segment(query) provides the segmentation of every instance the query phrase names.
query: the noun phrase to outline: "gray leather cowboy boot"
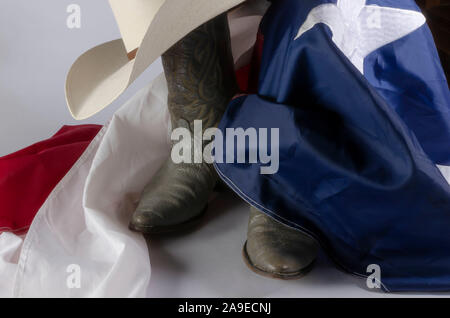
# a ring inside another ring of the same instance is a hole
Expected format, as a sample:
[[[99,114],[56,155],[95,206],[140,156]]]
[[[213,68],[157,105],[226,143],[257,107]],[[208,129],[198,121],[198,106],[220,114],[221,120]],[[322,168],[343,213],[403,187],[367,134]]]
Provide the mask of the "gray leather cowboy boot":
[[[201,120],[203,131],[208,128],[217,126],[228,104],[237,90],[228,24],[227,15],[222,14],[193,31],[167,51],[162,57],[163,64],[169,90],[168,105],[171,116],[172,128],[183,127],[188,128],[193,136],[194,120]],[[191,225],[200,218],[206,210],[208,199],[218,179],[215,171],[212,165],[205,163],[187,163],[175,164],[170,156],[144,190],[139,204],[130,223],[130,229],[146,233],[156,233],[173,231]]]
[[[318,252],[318,245],[315,240],[306,235],[301,232],[280,223],[253,207],[251,207],[248,229],[248,237],[243,249],[243,254],[244,260],[250,269],[261,275],[273,278],[284,279],[297,279],[303,276],[312,268]]]

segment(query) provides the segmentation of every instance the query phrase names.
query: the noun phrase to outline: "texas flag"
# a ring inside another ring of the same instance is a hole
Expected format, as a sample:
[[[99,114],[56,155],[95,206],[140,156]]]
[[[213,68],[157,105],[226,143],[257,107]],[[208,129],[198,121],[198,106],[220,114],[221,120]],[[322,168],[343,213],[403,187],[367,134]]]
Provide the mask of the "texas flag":
[[[99,125],[82,125],[78,126],[65,126],[50,138],[14,153],[0,158],[0,232],[11,232],[19,235],[27,232],[36,214],[54,188],[84,152],[101,128]]]
[[[254,94],[235,99],[231,104],[220,128],[240,127],[280,128],[280,168],[278,174],[261,176],[258,165],[216,164],[217,170],[224,180],[247,201],[283,222],[315,236],[339,265],[355,275],[367,276],[366,268],[373,264],[380,266],[382,284],[385,290],[450,290],[450,244],[450,189],[442,175],[450,164],[449,93],[431,35],[420,12],[412,0],[381,1],[337,0],[278,0],[273,2],[261,25],[251,65],[242,61],[254,44],[259,14],[230,17],[233,48],[241,89]],[[169,154],[167,91],[164,76],[160,76],[123,106],[105,127],[91,126],[64,128],[50,139],[12,155],[0,159],[0,196],[5,203],[0,214],[3,230],[0,236],[0,296],[49,296],[66,297],[89,296],[146,296],[152,271],[144,238],[127,230],[128,220],[143,188]],[[83,268],[83,289],[67,288],[67,269],[75,269],[70,264]]]
[[[263,163],[216,163],[216,169],[224,181],[249,203],[287,225],[298,229],[316,238],[336,263],[350,273],[366,278],[374,266],[380,268],[381,276],[379,282],[386,291],[449,291],[450,285],[450,187],[445,178],[450,165],[450,92],[426,20],[413,0],[276,0],[264,17],[260,29],[261,51],[255,71],[257,90],[252,94],[235,99],[228,108],[220,125],[223,135],[230,128],[279,130],[279,143],[269,144],[268,149],[279,151],[279,170],[273,174],[261,174]],[[252,149],[247,145],[243,150],[248,158]],[[225,144],[224,150],[233,147]]]

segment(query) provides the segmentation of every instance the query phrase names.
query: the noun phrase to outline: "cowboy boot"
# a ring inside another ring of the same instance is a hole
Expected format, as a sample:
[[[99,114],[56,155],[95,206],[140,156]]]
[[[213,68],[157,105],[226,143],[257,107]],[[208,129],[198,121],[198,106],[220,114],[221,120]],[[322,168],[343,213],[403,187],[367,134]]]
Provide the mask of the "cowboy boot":
[[[318,252],[318,246],[315,240],[301,232],[292,228],[286,226],[253,207],[251,207],[248,229],[248,237],[243,249],[243,254],[244,260],[248,267],[255,272],[261,275],[273,278],[284,279],[296,279],[300,278],[308,272],[312,268]]]
[[[189,129],[193,137],[194,120],[201,120],[203,131],[208,128],[217,126],[227,106],[237,90],[231,47],[227,15],[222,14],[193,31],[167,51],[162,57],[163,65],[168,86],[168,106],[171,116],[172,129],[183,127]],[[150,234],[154,233],[174,231],[191,225],[198,221],[206,210],[209,197],[218,181],[218,177],[212,165],[207,163],[185,163],[175,164],[170,156],[144,190],[139,204],[132,217],[130,224],[132,230]]]

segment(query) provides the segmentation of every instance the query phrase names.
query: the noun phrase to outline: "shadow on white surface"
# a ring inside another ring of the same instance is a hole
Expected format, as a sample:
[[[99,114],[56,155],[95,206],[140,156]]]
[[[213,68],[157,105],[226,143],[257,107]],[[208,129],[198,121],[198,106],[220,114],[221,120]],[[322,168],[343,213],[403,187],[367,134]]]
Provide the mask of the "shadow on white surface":
[[[337,269],[324,254],[321,254],[315,266],[311,272],[300,280],[288,281],[275,280],[259,276],[246,267],[241,256],[242,247],[246,239],[249,210],[247,205],[240,198],[229,192],[219,194],[210,203],[207,215],[201,224],[187,232],[155,238],[148,238],[148,242],[152,267],[152,275],[148,297],[186,297],[190,298],[205,297],[306,297],[402,297],[407,296],[411,297],[424,295],[411,293],[405,294],[389,294],[379,291],[368,290],[365,279],[346,274]],[[448,296],[448,294],[435,294],[435,296]]]

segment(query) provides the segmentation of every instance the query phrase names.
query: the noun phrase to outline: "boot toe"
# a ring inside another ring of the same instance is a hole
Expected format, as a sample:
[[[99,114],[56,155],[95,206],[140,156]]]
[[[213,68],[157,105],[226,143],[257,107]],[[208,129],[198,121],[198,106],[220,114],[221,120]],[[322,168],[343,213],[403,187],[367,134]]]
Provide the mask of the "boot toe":
[[[280,255],[277,253],[273,253],[267,254],[263,258],[259,259],[255,266],[256,266],[267,272],[281,274],[285,275],[294,274],[299,272],[307,266],[297,257],[290,255]]]
[[[197,223],[206,210],[206,204],[193,204],[189,206],[161,200],[149,200],[153,203],[148,205],[148,201],[140,204],[132,216],[129,227],[131,230],[141,232],[147,234],[155,234],[176,231]]]
[[[141,231],[145,231],[145,229],[149,229],[168,225],[158,214],[150,212],[143,213],[139,211],[136,211],[133,215],[130,221],[130,228],[134,230]]]
[[[248,252],[248,256],[252,266],[262,271],[275,276],[283,276],[287,277],[300,275],[310,267],[316,258],[316,252],[314,251],[299,253],[293,250],[292,251],[282,250],[275,248],[271,249],[266,247],[260,246],[261,251],[257,253]]]
[[[311,268],[317,256],[319,247],[315,240],[303,233],[282,224],[278,222],[256,209],[252,209],[249,222],[248,239],[244,249],[244,258],[251,269],[260,274],[274,278],[287,279],[292,279],[299,278],[308,272]]]

